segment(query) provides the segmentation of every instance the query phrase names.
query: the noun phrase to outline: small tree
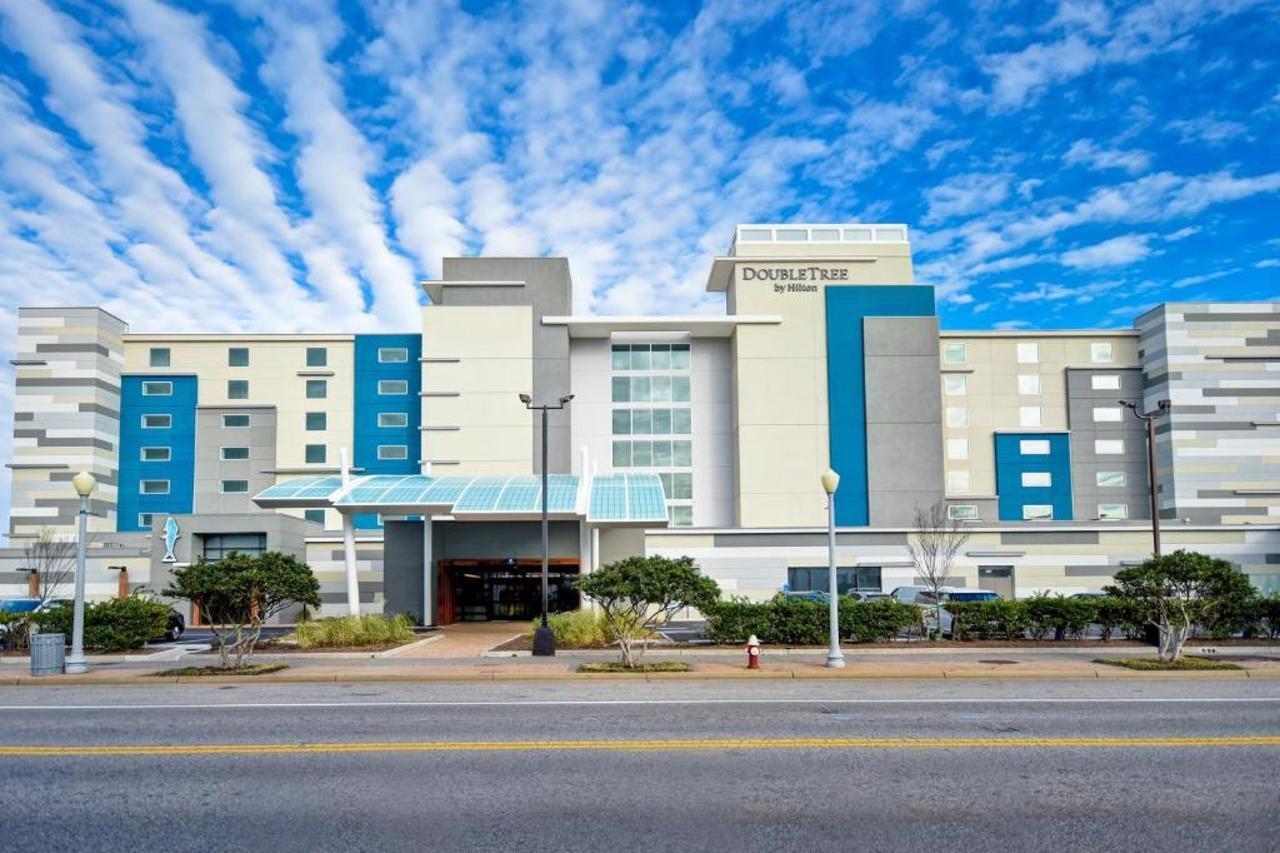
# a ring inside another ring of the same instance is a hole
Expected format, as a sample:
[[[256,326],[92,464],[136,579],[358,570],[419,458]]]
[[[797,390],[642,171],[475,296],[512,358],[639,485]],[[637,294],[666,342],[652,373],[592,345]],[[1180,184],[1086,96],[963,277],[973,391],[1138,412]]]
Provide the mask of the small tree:
[[[920,583],[928,589],[934,601],[935,621],[939,635],[941,630],[941,590],[946,585],[958,552],[968,539],[969,534],[960,521],[949,516],[946,503],[940,500],[925,508],[917,507],[914,514],[913,529],[907,540],[907,549]]]
[[[636,666],[645,648],[642,642],[639,653],[635,651],[636,639],[646,640],[651,633],[666,623],[679,611],[688,607],[708,609],[718,601],[720,592],[715,581],[700,574],[690,557],[671,559],[657,556],[645,557],[635,556],[604,566],[579,580],[580,591],[599,606],[604,614],[608,631],[619,644],[622,664],[628,668]]]
[[[1147,623],[1155,627],[1159,636],[1159,657],[1161,661],[1177,661],[1194,624],[1213,623],[1224,610],[1234,607],[1240,600],[1252,595],[1253,589],[1246,576],[1234,569],[1229,562],[1198,553],[1180,550],[1171,554],[1150,558],[1140,565],[1115,573],[1115,583],[1105,589],[1111,595],[1134,602]]]
[[[35,539],[28,542],[23,550],[26,567],[37,574],[37,597],[43,601],[57,596],[63,586],[74,581],[77,555],[77,544],[74,538],[61,537],[49,528],[43,528]]]
[[[309,567],[292,556],[277,552],[267,552],[257,557],[234,553],[216,562],[201,562],[174,570],[172,584],[163,594],[187,600],[198,607],[208,622],[216,640],[222,668],[231,668],[230,657],[234,654],[234,667],[239,668],[251,661],[264,623],[292,604],[320,607],[319,584]]]

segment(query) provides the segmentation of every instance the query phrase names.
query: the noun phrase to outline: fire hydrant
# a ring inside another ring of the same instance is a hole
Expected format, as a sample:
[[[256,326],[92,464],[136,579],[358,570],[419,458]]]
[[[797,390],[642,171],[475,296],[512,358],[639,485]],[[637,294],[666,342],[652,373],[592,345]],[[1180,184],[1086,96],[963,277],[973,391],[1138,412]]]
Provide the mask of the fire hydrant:
[[[747,669],[759,669],[760,642],[756,635],[752,634],[747,641],[748,662]]]

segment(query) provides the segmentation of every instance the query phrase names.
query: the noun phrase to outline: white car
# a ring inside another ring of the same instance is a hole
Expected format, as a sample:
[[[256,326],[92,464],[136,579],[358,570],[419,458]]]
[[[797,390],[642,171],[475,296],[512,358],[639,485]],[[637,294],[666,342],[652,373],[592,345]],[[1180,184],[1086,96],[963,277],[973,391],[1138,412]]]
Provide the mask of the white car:
[[[931,630],[940,627],[943,634],[951,633],[954,617],[945,607],[945,603],[949,601],[965,602],[998,600],[1000,596],[994,591],[953,587],[948,586],[939,588],[940,597],[944,605],[940,610],[934,606],[936,602],[931,588],[922,586],[902,586],[894,589],[889,595],[904,603],[916,604],[922,608],[926,627]],[[936,624],[940,618],[941,625]]]

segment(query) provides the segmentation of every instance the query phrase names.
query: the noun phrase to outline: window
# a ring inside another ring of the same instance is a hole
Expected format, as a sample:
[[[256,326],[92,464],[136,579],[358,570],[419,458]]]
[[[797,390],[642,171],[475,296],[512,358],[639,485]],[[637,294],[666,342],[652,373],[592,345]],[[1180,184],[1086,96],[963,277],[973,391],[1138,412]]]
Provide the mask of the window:
[[[673,441],[672,444],[673,453],[672,464],[677,467],[688,467],[692,466],[691,450],[691,441]]]
[[[1122,410],[1117,406],[1110,406],[1108,407],[1097,407],[1093,408],[1093,420],[1096,422],[1120,422],[1122,419]]]
[[[1039,350],[1038,343],[1032,342],[1021,342],[1016,345],[1017,362],[1021,364],[1034,364],[1039,362]]]
[[[881,566],[858,566],[856,567],[837,567],[836,572],[837,594],[842,595],[854,592],[873,592],[878,593],[882,591]],[[788,585],[791,590],[799,592],[829,590],[829,569],[825,567],[789,567],[788,572]]]
[[[968,426],[968,409],[965,407],[946,407],[946,424],[950,427],[964,427]]]
[[[401,412],[379,412],[377,422],[379,428],[403,428],[408,426],[408,414]]]
[[[1019,441],[1019,450],[1021,455],[1050,455],[1050,441],[1042,439],[1024,439]]]
[[[672,428],[672,411],[669,409],[655,409],[652,413],[652,430],[654,434],[661,435],[667,435],[671,434]]]
[[[978,509],[976,505],[954,504],[947,507],[947,515],[950,520],[979,520]]]
[[[223,461],[240,461],[249,459],[249,448],[245,446],[225,446],[220,448],[220,456]]]
[[[227,398],[233,400],[248,399],[249,395],[249,384],[247,380],[229,380],[227,383]]]
[[[672,390],[672,400],[676,402],[689,402],[691,398],[690,385],[690,378],[686,376],[671,376]]]
[[[305,388],[305,396],[309,399],[323,399],[327,397],[327,381],[322,379],[311,379],[306,381]]]
[[[672,433],[678,435],[687,435],[691,434],[691,411],[688,409],[674,409],[672,413]]]
[[[652,370],[651,347],[647,344],[637,344],[631,346],[631,361],[630,368],[633,370]]]
[[[170,480],[141,480],[139,484],[139,490],[142,495],[166,495],[170,493]]]
[[[327,412],[307,412],[305,415],[305,429],[308,431],[323,431],[327,429]]]
[[[685,500],[692,499],[692,473],[675,473],[670,475],[663,475],[670,477],[670,487],[669,497],[680,500]]]
[[[958,396],[967,394],[967,376],[959,374],[944,374],[944,390],[947,395]]]
[[[149,351],[149,366],[154,368],[159,367],[171,367],[171,352],[169,348],[151,348]]]
[[[651,399],[655,402],[671,402],[672,396],[672,377],[668,376],[654,376],[651,380]]]
[[[172,427],[172,416],[169,414],[144,414],[141,418],[141,427],[145,429],[166,429]]]
[[[401,347],[385,347],[377,349],[377,359],[379,363],[406,363],[408,360],[408,349]]]
[[[220,480],[220,492],[227,494],[236,494],[247,493],[249,489],[249,485],[247,480],[239,479]]]
[[[1126,473],[1123,471],[1096,471],[1096,485],[1100,488],[1109,488],[1122,487],[1126,486]]]
[[[144,381],[142,384],[142,396],[171,396],[173,392],[173,383],[170,381]]]
[[[654,344],[652,347],[652,369],[657,370],[671,370],[670,345],[666,344]]]
[[[246,414],[222,414],[222,426],[225,428],[248,428],[250,425],[250,415]]]
[[[671,368],[674,370],[690,370],[690,344],[672,344],[671,349]]]
[[[612,377],[612,393],[611,398],[613,402],[629,402],[631,398],[630,395],[630,380],[625,377]]]
[[[692,525],[692,507],[687,505],[675,505],[669,507],[670,525],[679,527]]]
[[[1102,520],[1118,520],[1127,519],[1128,515],[1127,508],[1127,504],[1122,503],[1098,504],[1098,517]]]
[[[612,411],[612,434],[617,435],[626,435],[631,433],[631,421],[632,411],[624,409],[618,409]]]
[[[309,522],[324,525],[325,521],[325,509],[308,509],[304,511],[304,519]]]
[[[949,492],[966,492],[971,490],[971,479],[970,472],[966,470],[959,470],[947,472],[947,488]]]
[[[951,438],[946,441],[948,459],[957,460],[965,460],[969,458],[969,443],[967,439],[959,438]]]
[[[1042,392],[1041,378],[1038,374],[1020,374],[1017,378],[1019,395],[1039,396]]]
[[[631,441],[614,441],[612,451],[612,466],[615,468],[625,468],[631,466]]]
[[[630,347],[626,345],[613,345],[611,349],[611,369],[616,370],[630,370]]]
[[[1124,452],[1124,440],[1099,439],[1095,441],[1095,454],[1100,455],[1122,455]]]
[[[322,464],[326,462],[326,445],[320,444],[306,444],[304,451],[304,456],[306,464]]]
[[[138,520],[138,526],[145,529],[149,529],[153,526],[154,514],[152,513],[139,513],[137,518]]]
[[[1041,426],[1041,408],[1037,406],[1024,406],[1019,408],[1019,425],[1025,427],[1036,427]]]
[[[967,345],[962,342],[947,342],[944,346],[943,352],[944,362],[948,364],[964,364],[967,360]]]
[[[249,367],[249,349],[246,347],[233,347],[228,349],[228,366],[233,367]]]
[[[170,461],[172,455],[170,447],[164,446],[141,447],[141,461],[148,462],[163,462]]]
[[[1050,472],[1021,472],[1021,485],[1025,488],[1035,488],[1050,487],[1052,484],[1052,477]]]
[[[649,435],[653,433],[653,411],[648,409],[640,409],[631,411],[631,430],[632,434],[643,435]]]
[[[379,445],[377,448],[377,458],[380,460],[404,460],[408,458],[408,450],[406,445]]]
[[[203,544],[203,557],[209,561],[219,560],[233,553],[237,553],[252,556],[260,555],[266,551],[266,535],[262,533],[233,533],[229,534],[208,534],[201,537]]]
[[[379,380],[378,385],[378,394],[386,396],[391,395],[407,395],[409,389],[407,380]]]
[[[1091,388],[1094,390],[1120,390],[1120,376],[1113,374],[1097,374],[1091,376]]]
[[[1053,509],[1052,505],[1023,505],[1022,510],[1023,520],[1053,520]]]
[[[1095,363],[1109,363],[1113,361],[1113,344],[1110,342],[1091,342],[1090,349],[1091,361]]]
[[[307,347],[305,355],[305,363],[307,367],[314,367],[318,368],[327,366],[327,348],[323,347]]]

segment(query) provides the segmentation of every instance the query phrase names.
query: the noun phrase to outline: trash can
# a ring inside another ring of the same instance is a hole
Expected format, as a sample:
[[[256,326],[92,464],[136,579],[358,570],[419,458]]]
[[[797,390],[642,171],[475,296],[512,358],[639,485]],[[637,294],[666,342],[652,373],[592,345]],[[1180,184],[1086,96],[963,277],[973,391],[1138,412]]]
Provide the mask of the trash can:
[[[39,633],[30,635],[31,667],[31,675],[36,676],[63,674],[65,670],[65,635],[61,633]]]

